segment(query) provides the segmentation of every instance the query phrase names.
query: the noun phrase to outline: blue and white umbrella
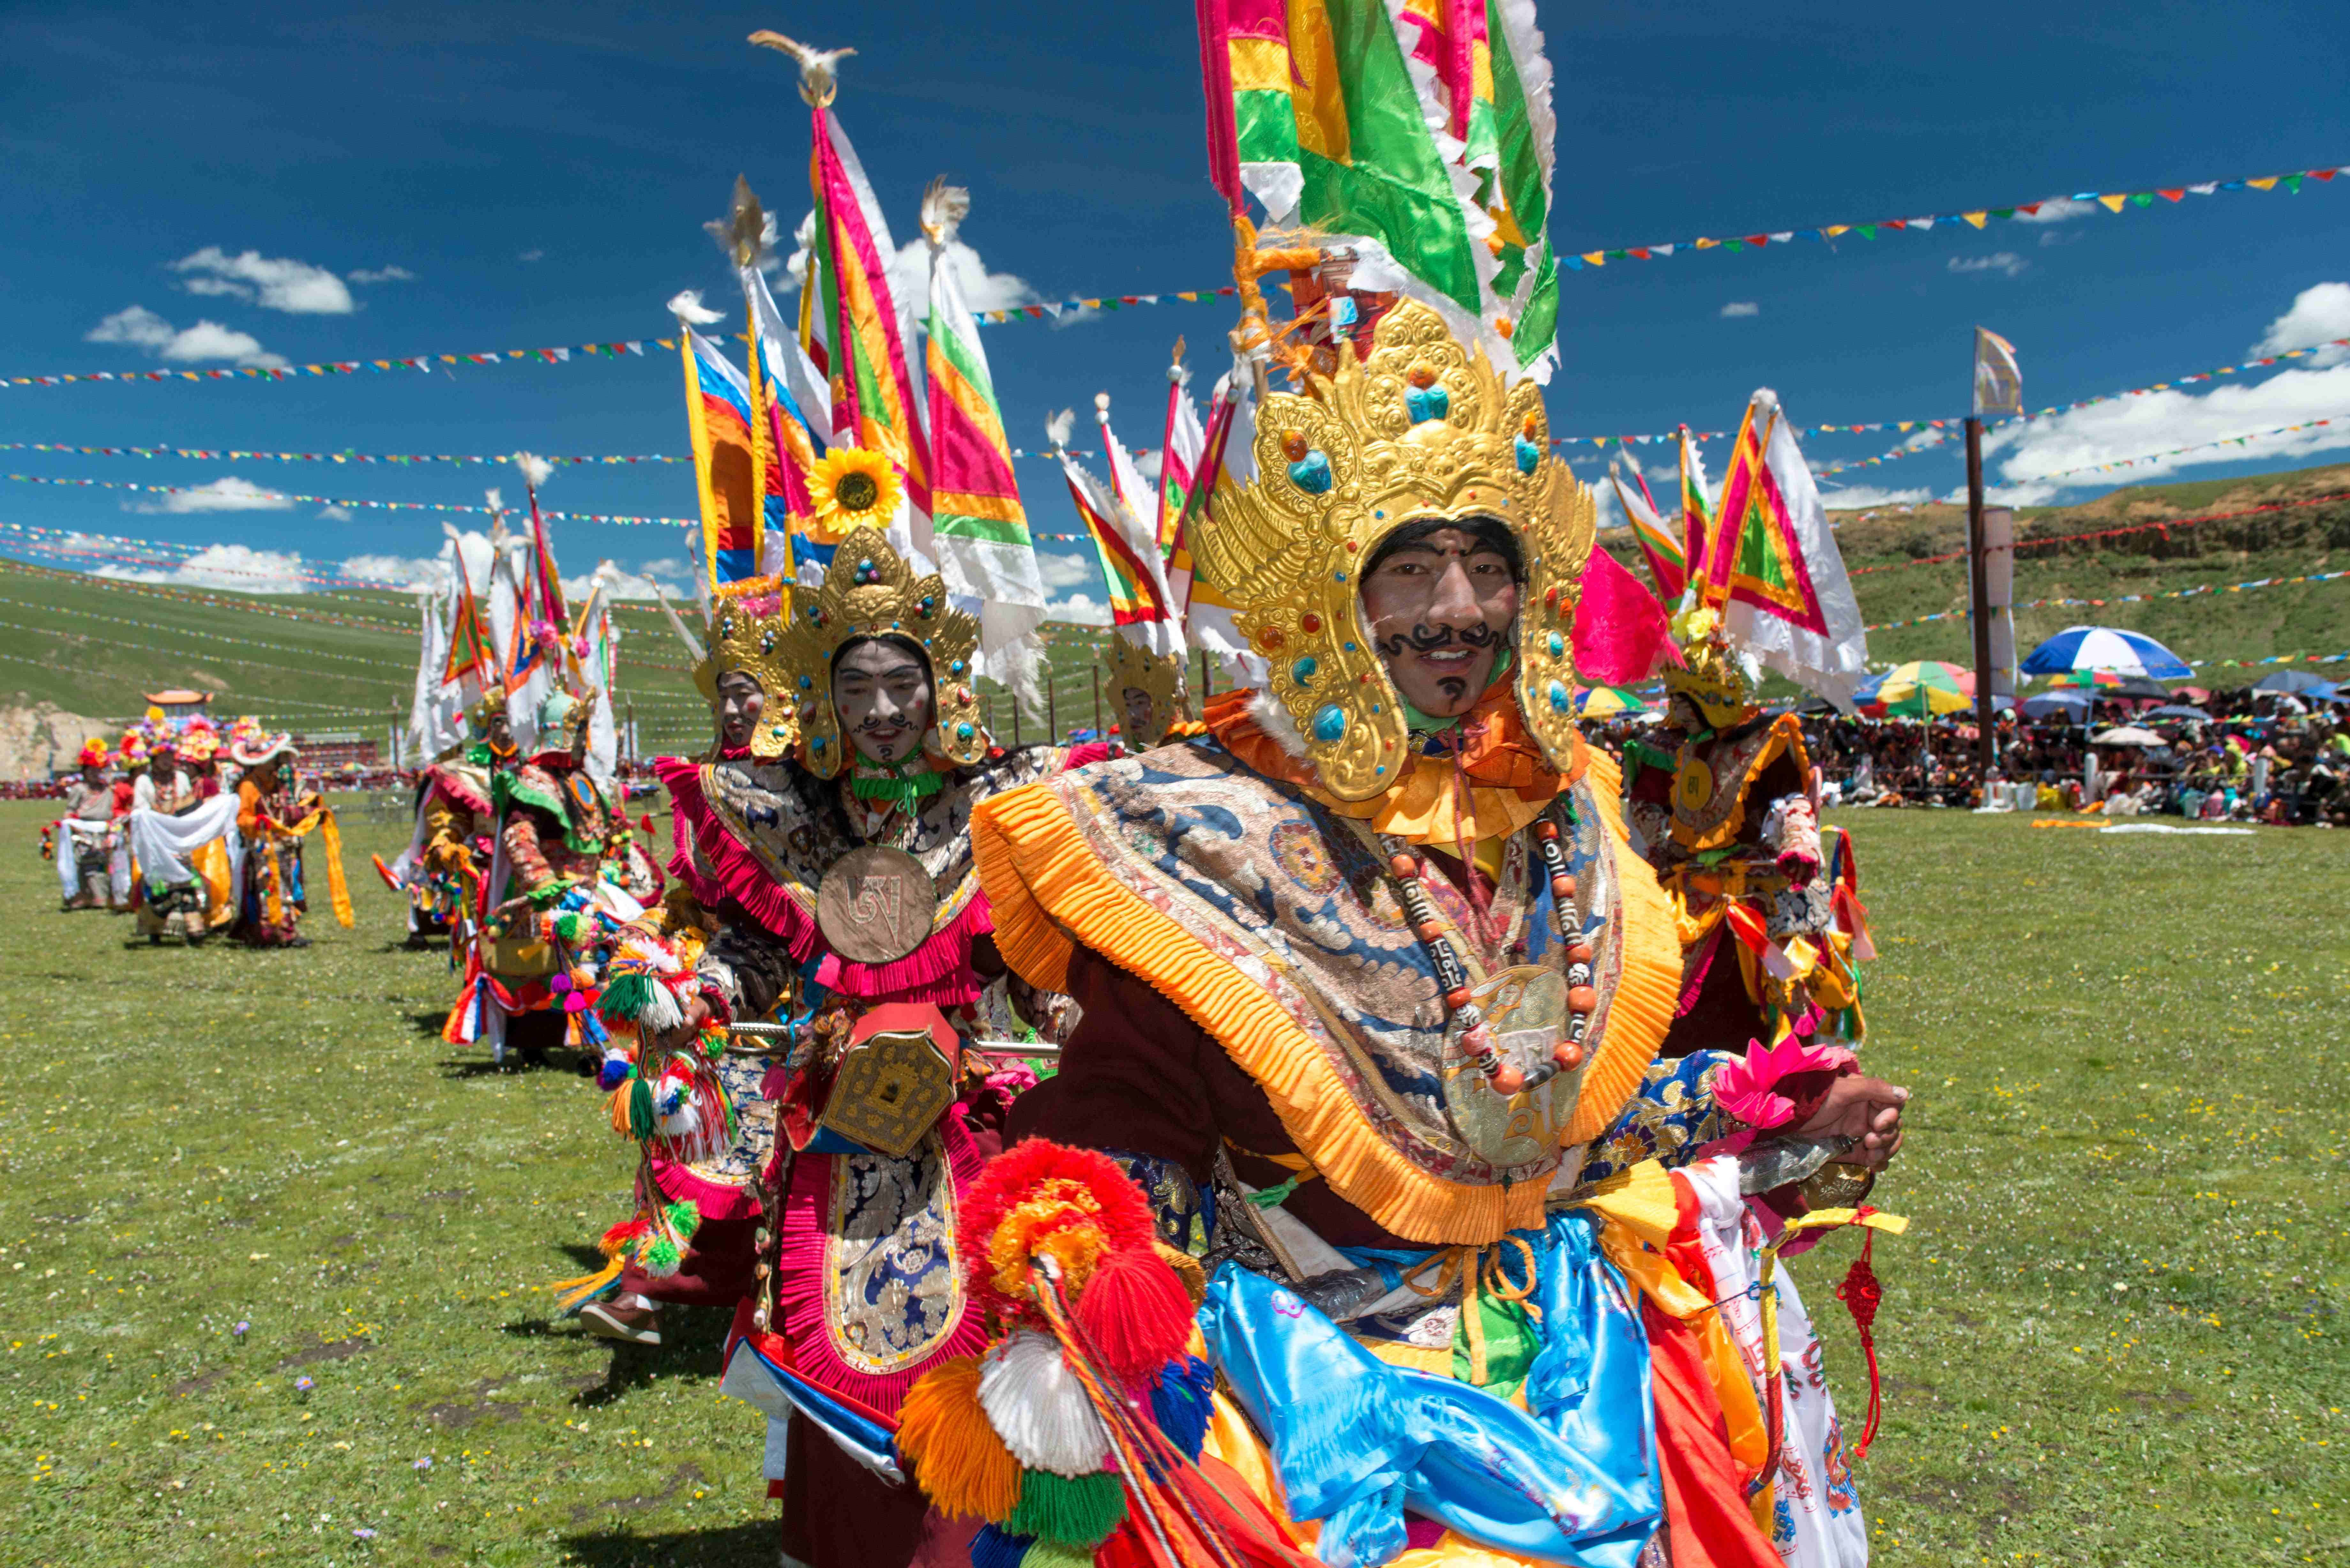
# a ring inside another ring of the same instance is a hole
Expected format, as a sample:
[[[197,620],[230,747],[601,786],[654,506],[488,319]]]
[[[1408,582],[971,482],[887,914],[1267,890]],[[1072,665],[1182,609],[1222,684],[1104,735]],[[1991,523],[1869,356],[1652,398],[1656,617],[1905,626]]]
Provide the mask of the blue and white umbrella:
[[[2116,628],[2076,626],[2063,630],[2036,646],[2021,664],[2022,672],[2030,675],[2051,675],[2076,670],[2099,670],[2160,680],[2182,679],[2193,673],[2189,666],[2158,641],[2136,632]]]
[[[2019,711],[2025,719],[2036,719],[2054,713],[2064,713],[2076,720],[2085,717],[2091,708],[2094,700],[2090,692],[2070,690],[2054,690],[2022,699]]]

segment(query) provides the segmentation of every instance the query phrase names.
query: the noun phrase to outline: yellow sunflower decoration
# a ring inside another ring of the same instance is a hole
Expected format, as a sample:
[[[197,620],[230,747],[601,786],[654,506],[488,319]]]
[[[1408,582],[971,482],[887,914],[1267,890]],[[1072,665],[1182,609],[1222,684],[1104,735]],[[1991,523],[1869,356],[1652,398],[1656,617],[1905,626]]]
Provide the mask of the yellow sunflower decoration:
[[[819,543],[835,544],[850,530],[862,526],[885,531],[897,512],[903,490],[894,467],[884,453],[861,449],[836,448],[818,460],[808,479],[814,535]]]

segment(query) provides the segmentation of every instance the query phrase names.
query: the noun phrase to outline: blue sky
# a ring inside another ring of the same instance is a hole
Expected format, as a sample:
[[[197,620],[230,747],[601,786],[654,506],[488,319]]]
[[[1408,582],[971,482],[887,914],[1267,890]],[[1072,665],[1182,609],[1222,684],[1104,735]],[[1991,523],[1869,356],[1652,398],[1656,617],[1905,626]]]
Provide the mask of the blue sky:
[[[678,289],[736,297],[705,233],[740,171],[788,223],[805,211],[807,125],[787,61],[742,42],[757,26],[855,47],[838,109],[904,242],[922,184],[942,172],[973,192],[963,235],[991,270],[1046,297],[1198,288],[1229,281],[1221,206],[1206,184],[1191,8],[1152,5],[530,6],[476,3],[371,7],[15,5],[0,29],[0,375],[153,368],[166,352],[317,360],[658,337]],[[1569,250],[1788,229],[2350,163],[2350,15],[2335,5],[1542,5],[1560,91],[1555,237]],[[1804,424],[1963,414],[1970,328],[1989,325],[2019,346],[2033,407],[2137,386],[2350,329],[2350,176],[2291,195],[2223,194],[2111,215],[1619,263],[1565,278],[1554,427],[1587,433],[1732,426],[1750,389],[1770,384]],[[687,450],[675,362],[648,358],[302,380],[0,388],[0,441],[415,452],[680,453]],[[1211,369],[1230,307],[1169,305],[1072,325],[989,327],[986,341],[1014,441],[1037,446],[1046,413],[1107,389],[1125,440],[1156,445],[1167,350],[1180,331]],[[0,521],[343,559],[432,555],[438,518],[294,504],[172,513],[160,497],[0,482]],[[2350,411],[2350,363],[2090,411],[1994,455],[2050,469]],[[0,453],[0,472],[469,504],[512,472]],[[546,504],[585,512],[684,515],[693,509],[689,467],[562,470]],[[680,558],[671,531],[578,524],[557,535],[567,568]],[[1949,449],[1846,477],[1879,492],[1948,492],[1962,476]],[[2312,462],[2345,427],[2182,472],[2204,475]],[[1036,527],[1076,527],[1058,474],[1037,462],[1022,467]],[[1808,439],[1815,465],[1886,451],[1886,435]],[[1051,545],[1063,593],[1099,592],[1074,545]]]

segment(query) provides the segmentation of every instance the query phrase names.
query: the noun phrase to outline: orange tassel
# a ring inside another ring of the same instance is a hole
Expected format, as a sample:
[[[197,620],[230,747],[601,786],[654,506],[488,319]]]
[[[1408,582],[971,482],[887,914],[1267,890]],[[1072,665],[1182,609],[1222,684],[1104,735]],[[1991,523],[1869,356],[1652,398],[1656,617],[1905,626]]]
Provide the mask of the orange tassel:
[[[909,1388],[899,1412],[898,1450],[914,1468],[918,1482],[935,1506],[945,1513],[996,1521],[1008,1517],[1020,1501],[1021,1468],[989,1422],[978,1397],[980,1366],[976,1357],[960,1356],[941,1363]]]

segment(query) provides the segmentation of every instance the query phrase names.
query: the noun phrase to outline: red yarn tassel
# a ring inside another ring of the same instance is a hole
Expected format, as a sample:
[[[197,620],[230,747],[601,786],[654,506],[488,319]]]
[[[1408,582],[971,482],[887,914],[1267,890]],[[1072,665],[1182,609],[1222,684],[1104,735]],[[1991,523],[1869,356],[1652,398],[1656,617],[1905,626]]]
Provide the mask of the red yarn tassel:
[[[1871,1263],[1874,1230],[1864,1230],[1864,1245],[1834,1294],[1846,1304],[1865,1355],[1869,1378],[1869,1397],[1864,1428],[1851,1453],[1856,1464],[1864,1458],[1877,1430],[1881,1410],[1881,1389],[1877,1358],[1873,1338],[1873,1324],[1883,1293]]]
[[[1149,1378],[1185,1352],[1193,1321],[1192,1303],[1172,1268],[1145,1246],[1117,1251],[1103,1255],[1076,1301],[1074,1314],[1097,1353],[1113,1371],[1129,1381]]]

